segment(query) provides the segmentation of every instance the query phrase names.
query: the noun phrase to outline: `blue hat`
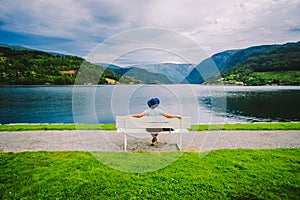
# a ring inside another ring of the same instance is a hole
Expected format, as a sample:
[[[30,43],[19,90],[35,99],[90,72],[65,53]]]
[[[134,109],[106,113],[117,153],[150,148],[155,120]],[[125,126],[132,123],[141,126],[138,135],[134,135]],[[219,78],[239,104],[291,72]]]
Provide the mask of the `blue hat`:
[[[151,99],[147,101],[147,105],[151,108],[155,108],[159,105],[160,101],[158,98],[151,98]]]

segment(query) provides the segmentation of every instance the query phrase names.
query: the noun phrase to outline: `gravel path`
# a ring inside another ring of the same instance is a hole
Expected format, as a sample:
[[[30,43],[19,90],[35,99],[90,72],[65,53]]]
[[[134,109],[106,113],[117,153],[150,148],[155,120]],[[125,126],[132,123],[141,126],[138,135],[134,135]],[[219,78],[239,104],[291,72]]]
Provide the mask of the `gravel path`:
[[[7,132],[0,132],[0,151],[5,152],[36,151],[123,151],[123,135],[114,131],[84,131],[74,130],[72,131],[29,131]],[[202,131],[198,132],[190,132],[183,135],[183,151],[206,151],[214,149],[233,149],[237,148],[260,149],[285,148],[300,148],[300,131]],[[177,150],[176,143],[176,134],[159,134],[159,141],[154,147],[150,145],[151,138],[149,134],[132,135],[128,136],[128,151],[170,151]]]

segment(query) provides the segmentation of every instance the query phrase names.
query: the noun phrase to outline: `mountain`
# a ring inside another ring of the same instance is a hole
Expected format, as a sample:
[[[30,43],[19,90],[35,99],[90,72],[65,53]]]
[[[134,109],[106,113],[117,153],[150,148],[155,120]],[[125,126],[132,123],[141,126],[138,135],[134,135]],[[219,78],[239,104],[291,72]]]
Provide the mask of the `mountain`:
[[[176,84],[181,83],[192,70],[195,67],[191,64],[185,64],[165,63],[158,63],[156,64],[151,64],[133,65],[128,67],[131,68],[137,68],[141,69],[146,70],[149,72],[161,74],[167,77],[171,82]]]
[[[54,84],[59,85],[70,84],[74,84],[76,78],[76,84],[99,84],[116,83],[120,78],[121,77],[112,73],[104,71],[104,68],[85,61],[84,59],[79,57],[66,55],[62,56],[57,55],[55,56],[50,53],[34,50],[20,48],[15,46],[5,47],[0,47],[0,84],[5,85],[13,84],[16,85],[33,85]],[[133,80],[126,78],[120,79],[125,83],[130,82]],[[75,76],[79,74],[81,76]]]
[[[243,49],[229,50],[215,54],[204,60],[195,67],[191,64],[160,63],[156,64],[135,65],[123,68],[115,65],[110,65],[102,63],[98,64],[90,63],[79,57],[50,52],[39,51],[16,45],[0,45],[0,84],[74,84],[76,78],[76,83],[81,84],[113,84],[118,83],[133,84],[137,83],[154,84],[168,84],[177,83],[200,84],[227,84],[260,85],[272,84],[279,85],[300,85],[300,42],[277,45],[264,45],[251,47]]]
[[[34,51],[38,51],[40,50],[31,49],[23,46],[17,45],[1,44],[0,43],[0,47],[8,48],[12,50],[18,50],[16,51],[20,50],[19,51],[23,50]],[[54,56],[59,56],[63,57],[68,55],[66,55],[61,53],[53,52],[46,52]]]
[[[138,81],[145,84],[169,84],[174,83],[168,79],[169,78],[164,75],[159,73],[154,73],[147,71],[148,70],[132,67],[128,67],[124,68],[116,66],[117,65],[99,64],[106,67],[106,71],[109,71],[122,77],[129,77]]]
[[[209,58],[204,60],[192,70],[190,74],[186,77],[185,83],[200,84],[205,82],[209,82],[216,77],[219,77],[225,73],[225,72],[235,68],[241,65],[248,60],[252,58],[255,58],[260,56],[265,55],[275,50],[288,44],[283,45],[265,45],[250,47],[245,49],[235,50],[230,50],[215,54]]]
[[[245,85],[300,85],[300,42],[295,43],[289,43],[279,46],[275,49],[267,53],[253,57],[249,58],[235,67],[228,70],[223,73],[221,79],[215,79],[210,82],[215,83],[220,83],[235,84],[237,83]]]
[[[147,64],[133,65],[122,68],[115,65],[100,64],[101,66],[105,66],[112,72],[121,76],[125,75],[135,79],[137,79],[146,84],[149,83],[170,84],[172,83],[177,84],[182,82],[185,78],[192,70],[195,67],[191,64],[185,64],[165,63]]]
[[[8,48],[12,50],[31,50],[33,49],[29,49],[29,48],[18,45],[12,45],[4,44],[0,44],[0,47]]]

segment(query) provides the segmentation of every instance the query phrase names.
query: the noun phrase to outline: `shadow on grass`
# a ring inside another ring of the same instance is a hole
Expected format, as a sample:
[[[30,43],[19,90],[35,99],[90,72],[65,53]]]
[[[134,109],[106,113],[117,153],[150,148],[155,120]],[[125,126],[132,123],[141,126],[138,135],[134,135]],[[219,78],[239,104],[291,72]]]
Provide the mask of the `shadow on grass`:
[[[161,169],[171,164],[177,160],[184,152],[176,152],[93,152],[92,155],[104,164],[110,167],[124,172],[135,173],[142,173],[160,170]]]

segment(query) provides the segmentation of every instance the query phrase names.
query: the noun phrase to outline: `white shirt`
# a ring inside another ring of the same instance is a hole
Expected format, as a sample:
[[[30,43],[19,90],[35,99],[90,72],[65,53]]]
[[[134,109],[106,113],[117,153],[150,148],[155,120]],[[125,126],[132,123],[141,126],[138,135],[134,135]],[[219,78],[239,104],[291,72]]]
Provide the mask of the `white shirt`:
[[[158,108],[157,107],[155,108],[149,108],[145,110],[146,116],[156,117],[161,116],[163,112]]]

